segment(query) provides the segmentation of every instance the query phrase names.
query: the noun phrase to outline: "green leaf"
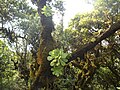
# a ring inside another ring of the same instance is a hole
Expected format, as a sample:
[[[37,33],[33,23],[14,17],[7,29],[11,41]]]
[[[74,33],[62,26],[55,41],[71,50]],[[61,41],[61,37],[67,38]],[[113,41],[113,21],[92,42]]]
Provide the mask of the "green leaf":
[[[63,74],[62,71],[63,71],[63,67],[61,66],[56,66],[58,67],[54,67],[50,70],[53,71],[52,74],[57,76],[57,77]]]
[[[54,49],[56,50],[53,50],[52,56],[57,58],[59,55],[59,49]]]
[[[57,60],[56,66],[59,66],[60,64],[60,60]]]
[[[52,7],[46,6],[45,5],[42,9],[42,14],[44,14],[46,16],[51,16],[53,12],[51,8]]]
[[[50,51],[50,55],[54,57],[58,57],[59,55],[59,49],[54,49],[56,50]]]
[[[63,53],[62,56],[62,58],[65,58],[69,55],[67,53]]]
[[[52,55],[53,53],[53,51],[51,51],[50,50],[49,55]]]
[[[54,57],[48,56],[47,59],[49,61],[51,61],[53,58]]]
[[[61,65],[63,66],[67,65],[66,64],[64,61],[60,60]]]
[[[68,62],[68,59],[61,59],[65,62]]]
[[[56,64],[57,60],[56,59],[54,60],[50,63],[50,66],[54,66]]]
[[[60,56],[58,56],[58,60],[61,60],[63,58]]]

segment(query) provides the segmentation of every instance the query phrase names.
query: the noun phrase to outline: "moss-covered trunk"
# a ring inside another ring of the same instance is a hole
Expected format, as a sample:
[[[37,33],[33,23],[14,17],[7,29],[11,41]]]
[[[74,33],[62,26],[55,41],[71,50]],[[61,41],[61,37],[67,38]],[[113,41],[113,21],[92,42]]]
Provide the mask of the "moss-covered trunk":
[[[38,50],[37,59],[37,63],[40,65],[37,71],[35,77],[35,81],[34,79],[31,85],[31,88],[29,89],[34,90],[40,90],[40,88],[45,88],[45,90],[51,90],[50,87],[53,80],[52,81],[53,77],[53,76],[50,69],[51,69],[50,66],[49,62],[48,62],[47,58],[49,51],[51,51],[54,47],[54,43],[53,39],[51,35],[52,30],[53,32],[54,26],[52,20],[52,16],[47,17],[43,14],[41,13],[41,9],[46,5],[46,1],[48,0],[40,0],[37,2],[38,8],[38,12],[40,16],[40,20],[42,25],[42,30],[40,40],[40,46]]]

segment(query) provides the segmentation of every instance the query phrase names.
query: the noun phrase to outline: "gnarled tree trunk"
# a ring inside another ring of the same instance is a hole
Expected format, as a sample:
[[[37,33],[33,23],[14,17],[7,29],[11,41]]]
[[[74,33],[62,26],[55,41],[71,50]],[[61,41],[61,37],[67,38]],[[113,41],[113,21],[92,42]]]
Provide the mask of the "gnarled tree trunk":
[[[45,15],[41,13],[42,10],[41,9],[46,5],[46,1],[48,0],[39,0],[37,3],[38,7],[38,11],[40,18],[40,19],[42,26],[42,30],[40,40],[40,46],[38,50],[37,59],[37,63],[40,65],[36,73],[37,73],[35,77],[35,80],[32,82],[31,87],[30,89],[33,90],[38,90],[40,88],[45,88],[45,90],[49,90],[47,89],[51,90],[50,87],[53,80],[53,76],[50,69],[51,69],[50,66],[49,61],[48,63],[47,57],[49,53],[49,51],[53,50],[54,46],[53,43],[54,45],[54,41],[51,35],[52,30],[53,32],[54,26],[52,20],[52,16],[50,16],[46,17]]]

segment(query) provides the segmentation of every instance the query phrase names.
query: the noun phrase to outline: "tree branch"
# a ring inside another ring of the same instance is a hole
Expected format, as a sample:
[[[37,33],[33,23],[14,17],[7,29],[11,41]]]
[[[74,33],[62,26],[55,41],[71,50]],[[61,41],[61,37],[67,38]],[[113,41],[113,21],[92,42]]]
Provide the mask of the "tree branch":
[[[120,29],[120,21],[116,23],[115,23],[112,25],[111,26],[106,32],[101,35],[99,35],[101,36],[97,38],[96,41],[88,43],[89,44],[84,45],[84,47],[80,49],[74,53],[73,53],[69,59],[69,62],[73,60],[77,59],[77,57],[81,57],[79,58],[82,59],[84,58],[84,54],[88,51],[92,49],[99,43],[103,40],[114,34],[116,31]]]

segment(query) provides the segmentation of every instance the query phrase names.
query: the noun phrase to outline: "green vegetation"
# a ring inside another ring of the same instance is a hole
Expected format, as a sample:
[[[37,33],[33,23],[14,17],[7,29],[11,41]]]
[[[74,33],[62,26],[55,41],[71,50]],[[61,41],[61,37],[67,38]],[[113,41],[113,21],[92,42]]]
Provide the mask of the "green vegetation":
[[[53,75],[59,76],[63,74],[62,71],[63,73],[63,68],[66,64],[68,62],[67,58],[69,54],[68,53],[64,53],[63,49],[58,50],[60,49],[56,49],[54,50],[49,52],[49,55],[51,55],[47,57],[48,61],[52,61],[50,62],[50,66],[52,66],[51,71],[53,71]]]
[[[32,3],[38,7],[38,10],[35,9],[28,4],[26,0],[0,0],[0,90],[120,90],[120,30],[120,0],[94,0],[90,3],[95,7],[93,11],[81,14],[77,14],[70,20],[69,25],[66,29],[63,28],[64,12],[65,14],[64,2],[61,0],[31,0]],[[57,26],[52,20],[53,15],[57,13],[60,18],[60,22]]]

